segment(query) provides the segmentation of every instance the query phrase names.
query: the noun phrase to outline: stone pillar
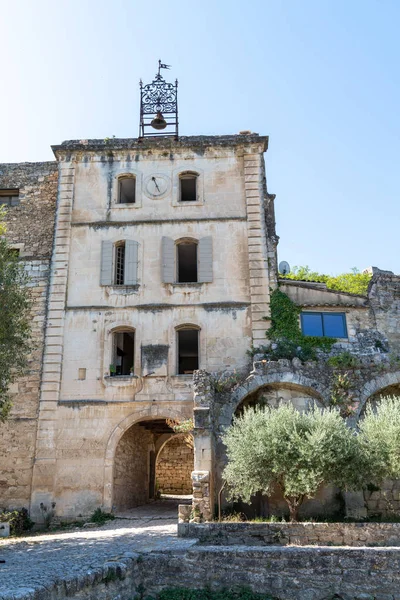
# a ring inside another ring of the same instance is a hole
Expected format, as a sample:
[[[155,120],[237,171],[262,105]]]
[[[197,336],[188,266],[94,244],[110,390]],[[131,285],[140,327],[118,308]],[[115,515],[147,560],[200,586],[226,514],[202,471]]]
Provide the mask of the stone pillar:
[[[193,380],[194,384],[194,470],[192,473],[193,495],[193,513],[195,518],[201,520],[211,520],[213,516],[214,500],[213,477],[213,460],[214,450],[213,446],[212,413],[214,393],[210,375],[204,370],[195,371]]]
[[[43,511],[40,507],[41,503],[49,512],[54,502],[56,467],[57,411],[61,382],[64,327],[70,241],[71,217],[72,211],[75,167],[72,162],[60,162],[56,220],[54,242],[51,267],[49,297],[44,350],[36,448],[33,470],[32,489],[30,512],[32,519],[37,523],[43,522]]]
[[[264,165],[263,156],[259,154],[244,154],[245,189],[247,213],[249,270],[252,328],[252,337],[254,348],[266,343],[265,332],[268,326],[267,322],[262,318],[269,316],[270,294],[270,285],[276,285],[276,275],[270,282],[269,271],[269,265],[275,269],[275,249],[267,249],[267,228],[264,201],[265,188],[264,179]]]

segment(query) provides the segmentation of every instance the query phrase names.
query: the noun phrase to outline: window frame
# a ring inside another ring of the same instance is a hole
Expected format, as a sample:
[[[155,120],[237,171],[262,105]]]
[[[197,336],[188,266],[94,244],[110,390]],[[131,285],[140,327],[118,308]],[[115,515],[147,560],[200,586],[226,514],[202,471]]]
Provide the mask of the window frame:
[[[192,238],[181,238],[175,242],[175,284],[186,285],[198,284],[199,274],[198,254],[198,250],[199,240]],[[189,244],[196,246],[196,281],[185,282],[179,281],[179,246],[184,245],[191,245]]]
[[[0,188],[0,206],[7,206],[11,208],[20,205],[20,188]]]
[[[189,204],[189,205],[194,204],[198,201],[198,190],[199,184],[198,186],[199,174],[194,171],[185,171],[180,173],[179,174],[179,203],[184,205]],[[182,181],[186,179],[193,179],[195,182],[195,200],[182,200]]]
[[[304,323],[303,316],[308,315],[321,315],[322,336],[310,336],[312,337],[321,337],[344,339],[348,339],[348,333],[346,317],[346,313],[342,312],[316,311],[302,311],[300,314],[301,326],[301,330],[304,336],[309,336],[304,330]],[[341,316],[343,325],[344,336],[329,336],[325,334],[324,317],[326,315],[333,316]]]
[[[132,366],[131,366],[129,374],[112,374],[110,371],[108,376],[114,378],[123,378],[130,377],[135,375],[136,341],[136,331],[134,328],[127,326],[119,326],[111,331],[110,363],[109,362],[110,367],[112,364],[116,366],[116,336],[119,334],[132,334],[133,336]]]
[[[115,173],[112,184],[112,195],[110,205],[110,209],[123,210],[130,210],[140,208],[142,207],[142,186],[143,174],[134,170],[122,170],[119,172]],[[127,178],[135,178],[135,202],[131,203],[120,203],[119,200],[120,180],[124,179]]]
[[[126,240],[122,240],[117,242],[113,245],[113,264],[112,268],[113,272],[113,286],[124,286],[125,276],[125,272],[126,264],[125,266],[126,256]],[[119,249],[123,249],[122,258],[122,269],[120,266],[120,271],[122,271],[122,283],[117,283],[118,275],[118,261],[120,260],[119,253]]]
[[[176,348],[176,352],[175,369],[176,376],[183,377],[192,377],[194,373],[190,374],[180,373],[179,370],[180,370],[179,366],[180,350],[179,333],[182,331],[186,331],[188,330],[193,331],[197,331],[197,369],[193,369],[198,371],[201,367],[201,336],[200,338],[201,328],[197,325],[189,323],[188,324],[180,325],[175,327]]]
[[[173,175],[172,198],[172,206],[179,207],[200,206],[204,204],[204,173],[202,169],[197,168],[197,164],[193,169],[190,165],[183,165],[175,170],[174,168]],[[181,186],[180,184],[181,178],[186,175],[192,175],[196,177],[196,201],[181,201]]]
[[[117,204],[120,205],[128,206],[136,204],[137,187],[137,183],[136,176],[133,174],[127,175],[129,174],[122,174],[124,175],[119,175],[117,179]],[[133,180],[134,182],[134,198],[133,202],[121,202],[121,186],[123,181],[125,181],[126,180]]]

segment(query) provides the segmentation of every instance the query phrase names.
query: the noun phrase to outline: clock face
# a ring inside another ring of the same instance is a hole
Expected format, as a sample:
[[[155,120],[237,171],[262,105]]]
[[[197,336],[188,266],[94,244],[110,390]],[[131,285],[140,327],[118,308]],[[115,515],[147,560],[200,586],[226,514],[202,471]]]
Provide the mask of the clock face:
[[[145,181],[145,190],[147,195],[152,198],[159,198],[164,196],[169,190],[169,178],[164,175],[159,174],[155,174],[147,177]]]

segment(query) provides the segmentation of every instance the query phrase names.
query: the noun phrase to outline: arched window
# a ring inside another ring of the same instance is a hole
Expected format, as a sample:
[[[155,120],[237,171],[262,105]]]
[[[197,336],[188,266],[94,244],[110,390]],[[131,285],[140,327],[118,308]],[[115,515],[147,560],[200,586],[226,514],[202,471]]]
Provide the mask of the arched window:
[[[119,177],[118,182],[118,204],[130,204],[135,203],[136,197],[136,180],[135,176],[131,175],[128,175]]]
[[[113,346],[112,351],[112,362],[110,365],[110,376],[126,376],[133,373],[134,361],[134,330],[126,330],[120,329],[112,333],[112,342]]]
[[[197,247],[197,242],[190,240],[178,242],[176,247],[177,257],[177,283],[194,283],[198,281]]]
[[[139,244],[134,240],[121,240],[114,243],[111,241],[102,241],[101,252],[101,264],[100,285],[106,286],[117,285],[121,285],[130,286],[138,284],[138,252]]]
[[[179,200],[182,202],[193,202],[197,201],[198,192],[197,187],[197,182],[198,174],[193,172],[186,172],[179,175],[180,189]]]
[[[178,359],[178,374],[191,374],[199,368],[199,333],[200,331],[198,327],[188,325],[177,329],[177,345],[178,349],[177,353]]]

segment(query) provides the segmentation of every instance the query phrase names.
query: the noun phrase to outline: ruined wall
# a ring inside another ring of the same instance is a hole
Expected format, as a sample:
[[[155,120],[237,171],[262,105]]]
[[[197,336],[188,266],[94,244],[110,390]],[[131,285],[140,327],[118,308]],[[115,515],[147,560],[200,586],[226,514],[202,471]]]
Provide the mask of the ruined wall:
[[[370,283],[368,296],[372,315],[376,323],[376,328],[386,336],[389,342],[389,347],[392,352],[400,353],[400,275],[395,275],[392,273],[378,271],[373,277]]]
[[[164,494],[192,494],[192,485],[191,474],[194,467],[193,448],[189,447],[184,441],[184,436],[177,435],[167,442],[162,449],[157,459],[156,474],[156,478],[157,490]]]
[[[0,428],[0,508],[10,508],[29,507],[33,463],[36,439],[44,332],[49,275],[49,266],[52,249],[57,187],[57,163],[28,163],[22,164],[0,165],[0,188],[20,188],[19,205],[8,208],[6,217],[7,229],[6,237],[12,245],[20,250],[20,255],[30,279],[29,285],[33,299],[32,318],[32,348],[27,373],[12,385],[11,392],[13,407],[9,419]]]
[[[114,503],[116,511],[129,509],[146,503],[149,498],[149,454],[150,450],[154,450],[154,445],[153,434],[148,431],[139,425],[135,425],[127,431],[119,442],[115,456],[114,475]]]

